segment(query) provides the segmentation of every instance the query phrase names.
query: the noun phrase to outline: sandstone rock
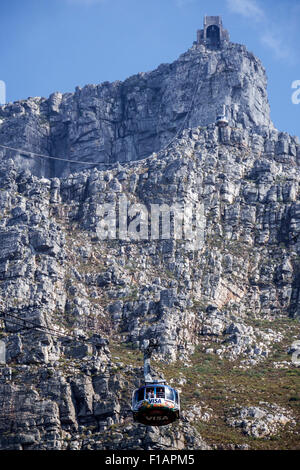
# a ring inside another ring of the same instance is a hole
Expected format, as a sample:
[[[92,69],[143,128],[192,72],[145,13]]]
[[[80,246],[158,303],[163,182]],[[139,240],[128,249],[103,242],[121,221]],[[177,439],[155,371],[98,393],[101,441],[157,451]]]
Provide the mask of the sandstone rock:
[[[291,413],[284,409],[282,409],[277,405],[266,403],[262,403],[263,407],[245,407],[234,410],[234,416],[227,418],[227,423],[231,426],[240,428],[244,434],[257,438],[269,438],[275,435],[279,432],[288,424],[295,425],[295,421]]]
[[[173,427],[154,429],[132,423],[129,407],[131,390],[138,386],[142,373],[138,358],[145,339],[156,338],[160,346],[156,356],[166,367],[176,360],[186,369],[196,347],[245,368],[264,361],[284,336],[275,321],[284,315],[298,317],[300,310],[299,283],[300,227],[299,182],[299,140],[276,130],[270,122],[265,73],[261,64],[244,46],[229,44],[221,49],[208,49],[195,45],[171,65],[163,65],[153,72],[137,75],[121,82],[90,85],[69,94],[53,93],[48,100],[36,98],[0,107],[0,142],[45,154],[50,147],[54,156],[65,156],[79,162],[93,160],[97,168],[18,155],[3,151],[0,161],[0,324],[7,353],[0,377],[0,403],[6,414],[0,417],[0,449],[139,449],[210,449],[193,424],[198,421],[208,422],[215,413],[203,405],[184,410],[184,419]],[[152,205],[203,203],[199,224],[204,239],[196,250],[185,237],[130,239],[102,239],[99,234],[101,204],[107,203],[117,207],[121,193],[132,204],[144,204],[148,211]],[[268,404],[238,409],[228,419],[228,425],[242,427],[248,436],[269,437],[294,419],[288,412]],[[218,105],[227,102],[230,127],[218,130],[215,123]],[[271,328],[255,326],[255,320],[262,318],[274,321]],[[190,109],[199,71],[201,82]],[[182,376],[178,384],[185,388],[187,379]]]

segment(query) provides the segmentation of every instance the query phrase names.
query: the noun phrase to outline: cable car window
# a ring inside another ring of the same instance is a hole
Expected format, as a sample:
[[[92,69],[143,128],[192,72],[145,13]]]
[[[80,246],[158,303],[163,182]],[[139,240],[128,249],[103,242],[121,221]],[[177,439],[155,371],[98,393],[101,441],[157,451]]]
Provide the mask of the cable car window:
[[[174,401],[174,395],[172,390],[167,388],[165,389],[166,391],[166,399]]]
[[[144,388],[140,389],[139,389],[137,393],[137,401],[138,401],[144,400]]]
[[[178,405],[178,393],[175,389],[174,391],[175,395],[175,401]]]
[[[148,399],[155,398],[154,392],[154,388],[147,387],[146,390],[146,398]]]
[[[156,390],[156,397],[159,398],[165,398],[165,391],[164,387],[157,387]]]

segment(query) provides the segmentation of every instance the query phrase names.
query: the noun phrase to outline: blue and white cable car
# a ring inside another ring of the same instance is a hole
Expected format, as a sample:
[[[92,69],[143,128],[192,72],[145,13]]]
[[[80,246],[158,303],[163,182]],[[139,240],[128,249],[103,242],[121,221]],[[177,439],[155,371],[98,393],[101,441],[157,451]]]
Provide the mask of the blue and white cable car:
[[[174,389],[167,385],[161,383],[157,383],[146,383],[146,385],[134,391],[132,397],[132,408],[134,421],[150,426],[160,426],[167,425],[174,422],[179,418],[180,402],[179,393]]]
[[[179,419],[180,407],[180,399],[178,391],[169,386],[163,381],[160,380],[154,381],[151,376],[150,361],[151,354],[156,344],[153,340],[150,340],[149,346],[144,351],[144,367],[145,385],[134,391],[132,395],[132,409],[134,421],[150,426],[161,426],[170,424]]]
[[[216,120],[216,124],[219,128],[223,128],[228,126],[229,124],[228,120],[226,116],[226,109],[225,105],[223,105],[223,109],[222,114],[218,115]]]

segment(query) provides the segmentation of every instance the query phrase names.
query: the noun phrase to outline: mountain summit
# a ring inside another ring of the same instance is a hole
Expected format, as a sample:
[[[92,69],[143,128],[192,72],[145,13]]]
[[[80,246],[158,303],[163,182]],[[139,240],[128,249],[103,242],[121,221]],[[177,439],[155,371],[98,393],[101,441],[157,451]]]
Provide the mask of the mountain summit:
[[[205,17],[203,31],[198,31],[198,39],[191,48],[172,64],[162,64],[154,71],[133,76],[123,82],[105,83],[77,88],[75,93],[53,93],[48,99],[32,98],[3,106],[0,111],[0,143],[12,147],[73,161],[104,163],[124,162],[142,159],[161,150],[183,129],[213,124],[225,104],[230,126],[237,128],[272,128],[266,88],[267,84],[265,71],[260,61],[242,45],[230,43],[228,33],[223,29],[220,17]],[[76,164],[21,155],[17,157],[22,167],[27,168],[36,176],[59,177],[87,168],[84,164]],[[15,152],[6,150],[3,157],[16,156]]]

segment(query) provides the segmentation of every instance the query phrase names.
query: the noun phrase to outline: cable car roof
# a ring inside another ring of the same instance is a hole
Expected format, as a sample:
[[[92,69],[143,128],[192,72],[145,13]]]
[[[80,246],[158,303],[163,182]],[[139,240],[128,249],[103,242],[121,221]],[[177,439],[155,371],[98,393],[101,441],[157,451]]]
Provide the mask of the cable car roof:
[[[154,382],[152,383],[148,383],[136,389],[137,390],[138,390],[148,387],[150,388],[155,387],[166,388],[170,389],[175,390],[174,388],[166,384],[156,383],[158,382]]]

